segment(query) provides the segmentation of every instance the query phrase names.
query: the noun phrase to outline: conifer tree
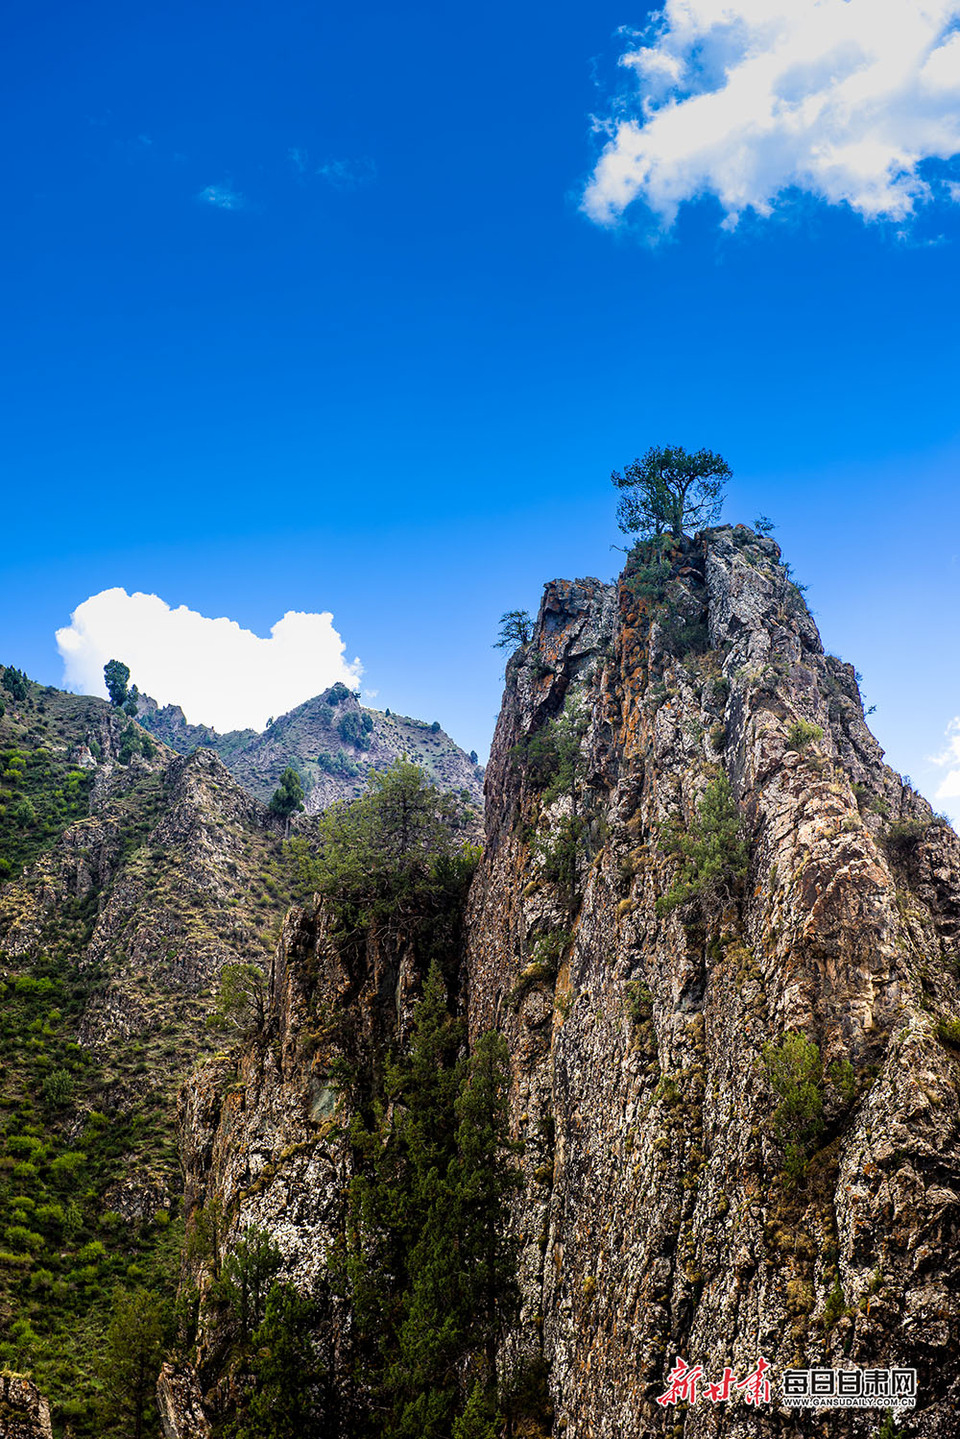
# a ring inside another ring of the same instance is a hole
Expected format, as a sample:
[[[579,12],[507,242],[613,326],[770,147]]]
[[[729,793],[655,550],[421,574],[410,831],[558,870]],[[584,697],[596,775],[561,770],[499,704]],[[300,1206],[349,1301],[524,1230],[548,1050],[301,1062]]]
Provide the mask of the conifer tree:
[[[264,1318],[252,1337],[251,1369],[256,1386],[236,1439],[320,1439],[322,1432],[318,1400],[324,1376],[310,1340],[310,1330],[315,1321],[315,1306],[288,1283],[273,1283],[267,1298]]]
[[[614,471],[610,479],[622,493],[618,508],[619,525],[624,532],[657,537],[667,532],[678,541],[685,531],[711,523],[719,516],[726,482],[733,472],[721,456],[707,450],[689,453],[681,446],[650,447],[642,458],[636,459],[621,472]]]
[[[496,1394],[495,1347],[516,1302],[516,1250],[505,1231],[508,1196],[517,1183],[506,1128],[506,1047],[500,1036],[483,1036],[469,1064],[461,1055],[463,1028],[449,1013],[445,985],[438,965],[431,966],[406,1053],[388,1066],[383,1090],[390,1109],[375,1108],[373,1125],[354,1129],[360,1171],[352,1184],[346,1270],[358,1345],[358,1377],[371,1397],[371,1431],[381,1439],[447,1439],[457,1419],[472,1415],[465,1436],[473,1434],[484,1415],[492,1422]],[[471,1359],[483,1369],[479,1396],[462,1393],[464,1369]]]
[[[119,660],[111,659],[104,666],[104,679],[111,705],[118,708],[124,706],[129,694],[128,685],[130,677],[130,671],[128,666]]]
[[[124,1435],[124,1439],[142,1439],[150,1416],[157,1377],[162,1359],[165,1330],[164,1303],[157,1294],[142,1288],[132,1292],[116,1290],[113,1297],[113,1314],[105,1335],[99,1363],[105,1433]]]
[[[269,809],[287,823],[294,813],[304,811],[304,793],[300,776],[292,766],[288,766],[283,772],[278,786],[270,800]]]
[[[508,1159],[519,1147],[509,1139],[507,1103],[509,1080],[508,1050],[504,1037],[490,1030],[479,1037],[456,1103],[458,1130],[457,1226],[461,1236],[460,1261],[467,1275],[471,1340],[474,1347],[483,1352],[486,1360],[488,1386],[495,1388],[495,1349],[520,1301],[516,1281],[518,1245],[508,1231],[509,1198],[523,1184],[518,1170]]]
[[[248,1226],[223,1260],[217,1288],[218,1296],[227,1303],[235,1320],[240,1345],[245,1347],[252,1331],[262,1320],[267,1296],[271,1283],[281,1264],[280,1251],[269,1233],[256,1226]]]

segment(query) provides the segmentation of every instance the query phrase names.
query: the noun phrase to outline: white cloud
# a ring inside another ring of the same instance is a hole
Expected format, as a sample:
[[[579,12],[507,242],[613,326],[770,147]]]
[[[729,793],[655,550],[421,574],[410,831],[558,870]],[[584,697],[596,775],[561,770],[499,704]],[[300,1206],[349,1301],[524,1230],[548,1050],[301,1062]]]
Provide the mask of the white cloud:
[[[767,216],[783,193],[795,188],[833,204],[846,204],[866,219],[904,220],[935,191],[919,171],[924,160],[948,160],[960,150],[960,0],[668,0],[650,28],[619,61],[634,73],[639,93],[624,112],[602,126],[610,136],[583,197],[583,209],[597,223],[614,224],[631,202],[639,198],[669,228],[681,204],[707,194],[716,196],[725,211],[724,228],[733,228],[746,209]],[[956,200],[956,187],[940,187],[935,192]]]
[[[227,618],[209,618],[183,606],[173,609],[158,596],[113,587],[88,598],[72,613],[70,626],[57,630],[56,641],[64,663],[64,683],[81,692],[106,696],[102,670],[108,659],[118,658],[130,667],[132,683],[162,704],[180,704],[189,722],[209,724],[219,731],[250,727],[262,731],[269,716],[282,714],[339,680],[356,690],[362,668],[358,659],[348,665],[344,659],[345,645],[332,625],[332,613],[287,612],[272,628],[265,639]]]
[[[224,182],[219,184],[206,186],[197,196],[197,200],[202,204],[228,211],[236,211],[246,208],[247,204],[245,197],[240,193],[234,190],[229,183]]]
[[[322,177],[335,188],[344,189],[358,188],[376,180],[378,173],[376,163],[366,156],[358,159],[330,159],[326,161],[315,170],[316,174]]]
[[[960,715],[952,720],[946,732],[948,742],[947,747],[941,755],[932,758],[933,763],[942,767],[947,767],[947,772],[934,796],[939,800],[960,799]]]

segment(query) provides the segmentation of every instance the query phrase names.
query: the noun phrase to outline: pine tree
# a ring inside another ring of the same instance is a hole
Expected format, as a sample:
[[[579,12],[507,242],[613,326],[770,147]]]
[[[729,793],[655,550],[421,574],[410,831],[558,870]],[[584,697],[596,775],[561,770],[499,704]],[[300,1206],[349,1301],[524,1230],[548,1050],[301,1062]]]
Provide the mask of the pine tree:
[[[130,671],[128,666],[119,660],[111,659],[104,666],[104,678],[110,701],[113,706],[119,708],[124,705],[128,697],[128,684],[130,677]]]
[[[245,1347],[252,1331],[263,1319],[266,1299],[271,1283],[281,1264],[281,1254],[270,1234],[257,1226],[248,1226],[223,1260],[217,1288],[218,1297],[227,1303],[236,1324],[239,1343]]]
[[[438,965],[432,965],[417,1012],[407,1053],[387,1067],[384,1089],[389,1108],[376,1108],[370,1128],[355,1127],[354,1136],[360,1171],[352,1184],[348,1243],[345,1266],[358,1344],[358,1377],[372,1398],[372,1432],[380,1439],[447,1439],[455,1422],[470,1410],[472,1426],[495,1411],[497,1342],[516,1305],[516,1249],[506,1232],[507,1202],[518,1181],[512,1163],[506,1116],[506,1046],[498,1035],[483,1036],[469,1064],[461,1055],[463,1028],[448,1012],[446,990]],[[469,1360],[483,1369],[479,1397],[465,1402],[461,1378]]]
[[[684,531],[712,523],[719,516],[726,482],[733,472],[721,456],[706,450],[690,453],[680,446],[650,447],[641,459],[636,459],[621,472],[614,471],[610,480],[623,492],[618,507],[619,525],[624,532],[638,532],[642,537],[657,536],[669,532],[675,540],[681,539]]]
[[[304,793],[300,776],[292,766],[288,766],[283,772],[278,786],[270,800],[269,809],[288,823],[294,813],[304,811]]]
[[[267,1298],[264,1318],[252,1338],[251,1369],[256,1386],[245,1416],[238,1429],[237,1439],[319,1439],[322,1433],[319,1401],[324,1375],[310,1340],[310,1330],[316,1319],[314,1304],[289,1284],[273,1283]]]
[[[509,1082],[509,1059],[506,1040],[493,1030],[478,1038],[456,1105],[458,1128],[457,1226],[461,1235],[460,1262],[467,1275],[469,1288],[467,1298],[472,1346],[485,1354],[488,1386],[495,1387],[495,1357],[497,1345],[520,1302],[516,1279],[518,1243],[508,1232],[509,1198],[523,1184],[518,1169],[508,1161],[519,1147],[509,1139],[507,1101]]]
[[[104,1432],[122,1434],[127,1439],[142,1439],[151,1411],[157,1377],[162,1359],[165,1328],[165,1305],[158,1295],[144,1288],[131,1292],[116,1290],[113,1297],[113,1314],[104,1339],[99,1364],[103,1403]]]

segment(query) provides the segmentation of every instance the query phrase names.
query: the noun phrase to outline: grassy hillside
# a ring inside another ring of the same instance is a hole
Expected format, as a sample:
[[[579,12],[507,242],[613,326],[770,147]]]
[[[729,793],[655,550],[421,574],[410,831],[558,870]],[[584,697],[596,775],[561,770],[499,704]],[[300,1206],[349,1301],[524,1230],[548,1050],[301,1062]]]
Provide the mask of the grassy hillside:
[[[48,690],[19,678],[16,695],[3,691],[0,721],[0,1242],[0,1366],[31,1370],[53,1404],[55,1432],[80,1439],[120,1432],[98,1410],[105,1333],[122,1294],[148,1288],[166,1325],[171,1323],[182,1235],[175,1121],[177,1090],[196,1062],[217,1044],[205,1024],[220,967],[227,961],[263,962],[296,890],[294,864],[279,827],[207,750],[182,758],[102,701]]]

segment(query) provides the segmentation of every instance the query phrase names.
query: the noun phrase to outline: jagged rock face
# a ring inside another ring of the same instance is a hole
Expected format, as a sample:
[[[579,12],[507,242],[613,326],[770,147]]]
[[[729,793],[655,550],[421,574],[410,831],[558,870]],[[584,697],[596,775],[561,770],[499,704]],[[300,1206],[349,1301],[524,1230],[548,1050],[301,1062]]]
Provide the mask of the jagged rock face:
[[[187,1366],[164,1363],[157,1385],[158,1408],[164,1439],[209,1439],[211,1432],[209,1423],[204,1412],[195,1373]]]
[[[523,1242],[521,1351],[542,1351],[549,1362],[557,1432],[570,1439],[637,1439],[649,1435],[874,1435],[883,1411],[796,1411],[767,1407],[699,1403],[685,1412],[655,1404],[677,1354],[717,1378],[727,1363],[743,1378],[762,1354],[777,1368],[851,1364],[918,1368],[917,1413],[901,1421],[912,1436],[957,1433],[958,1372],[960,1057],[945,1023],[960,1014],[960,840],[888,767],[866,726],[852,668],[824,653],[815,625],[771,542],[742,528],[713,530],[673,555],[673,611],[709,638],[681,659],[675,631],[631,592],[629,568],[618,587],[591,580],[548,585],[532,642],[513,657],[486,781],[487,851],[471,895],[467,965],[471,1033],[495,1024],[507,1034],[512,1052],[512,1114],[528,1185],[515,1213]],[[722,769],[729,777],[749,844],[749,874],[739,893],[665,914],[655,906],[678,872],[661,843],[664,823],[690,825],[709,780]],[[775,1103],[761,1055],[790,1029],[805,1033],[829,1063],[849,1059],[857,1077],[853,1098],[824,1085],[824,1132],[805,1179],[790,1186],[770,1121]],[[582,728],[576,803],[581,827],[573,895],[547,880],[545,855],[572,809],[568,796],[543,805],[522,756],[526,741],[565,706]],[[564,934],[555,974],[536,957],[537,936]]]
[[[411,952],[379,944],[374,934],[355,952],[332,940],[323,907],[290,910],[271,966],[266,1024],[238,1050],[217,1056],[199,1070],[182,1089],[179,1115],[180,1149],[185,1171],[185,1211],[190,1225],[197,1206],[219,1200],[226,1220],[223,1247],[228,1250],[249,1225],[269,1231],[284,1256],[280,1276],[320,1301],[321,1327],[318,1343],[333,1376],[345,1367],[337,1360],[349,1336],[349,1321],[341,1302],[327,1292],[327,1264],[332,1250],[342,1242],[353,1159],[348,1130],[353,1111],[337,1080],[337,1064],[380,1057],[409,1022],[424,978]],[[212,1415],[229,1406],[230,1392],[221,1370],[224,1351],[219,1314],[205,1308],[195,1358],[205,1401]],[[203,1291],[212,1282],[209,1264],[194,1263],[191,1278]],[[331,1439],[345,1431],[332,1413],[325,1421]],[[340,1392],[339,1410],[348,1411],[351,1396]]]
[[[52,1439],[52,1432],[49,1405],[32,1381],[24,1375],[4,1372],[0,1374],[0,1439]]]

